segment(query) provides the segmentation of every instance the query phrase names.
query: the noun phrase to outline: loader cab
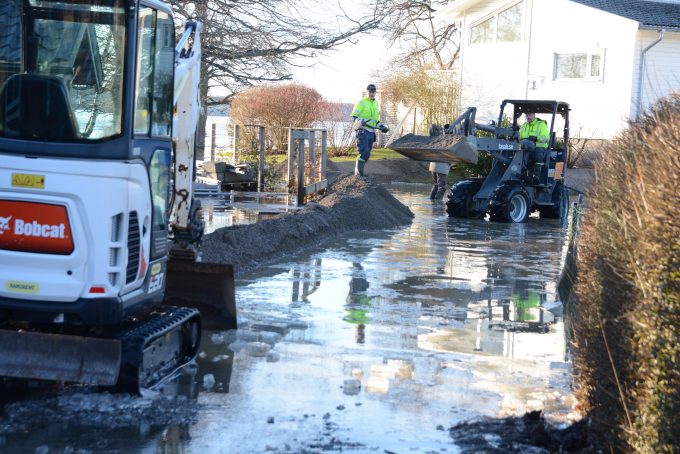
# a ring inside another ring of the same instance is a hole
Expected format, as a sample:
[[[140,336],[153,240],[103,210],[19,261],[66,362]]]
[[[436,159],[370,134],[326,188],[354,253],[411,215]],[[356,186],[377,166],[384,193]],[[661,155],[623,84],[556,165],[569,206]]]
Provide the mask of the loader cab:
[[[548,177],[553,180],[557,174],[558,179],[564,171],[568,160],[569,126],[569,106],[566,102],[554,101],[528,100],[504,100],[501,105],[498,124],[507,123],[507,127],[497,129],[497,138],[508,138],[513,137],[517,140],[520,128],[525,120],[524,115],[528,112],[534,112],[539,120],[545,121],[550,134],[548,143],[549,159]]]
[[[501,105],[498,125],[509,122],[508,126],[513,132],[517,133],[521,125],[524,121],[523,115],[528,112],[534,112],[537,118],[546,122],[550,135],[548,149],[555,151],[566,151],[566,144],[568,144],[569,134],[569,104],[557,101],[549,101],[505,100]],[[499,133],[503,133],[502,129]]]
[[[5,30],[0,35],[0,152],[25,156],[87,160],[94,166],[105,161],[142,161],[147,168],[154,214],[152,224],[158,236],[167,230],[171,166],[175,36],[171,9],[159,1],[107,0],[63,0],[58,2],[46,0],[7,0],[0,5],[0,14],[5,20]],[[164,253],[165,245],[155,249],[155,257]]]

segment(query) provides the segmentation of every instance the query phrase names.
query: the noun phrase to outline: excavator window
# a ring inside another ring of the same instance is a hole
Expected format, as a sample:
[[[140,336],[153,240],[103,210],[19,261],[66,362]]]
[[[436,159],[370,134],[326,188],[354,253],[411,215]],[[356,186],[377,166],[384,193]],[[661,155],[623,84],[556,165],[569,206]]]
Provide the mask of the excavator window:
[[[125,65],[125,0],[94,0],[88,3],[68,0],[57,2],[42,0],[10,0],[1,3],[0,10],[4,23],[4,32],[0,34],[0,90],[3,104],[0,108],[0,137],[61,142],[99,140],[117,136],[122,133],[123,104],[123,72]],[[33,86],[42,93],[55,99],[54,109],[44,112],[42,120],[36,116],[36,94],[31,94],[29,86]],[[34,126],[35,121],[44,121],[67,126],[67,131],[58,135],[52,128]],[[72,134],[68,130],[73,123],[75,130]]]
[[[149,8],[141,8],[139,14],[139,18],[137,58],[136,95],[134,131],[136,135],[149,135],[159,137],[169,137],[171,133],[172,115],[174,60],[174,29],[172,21],[168,14]]]

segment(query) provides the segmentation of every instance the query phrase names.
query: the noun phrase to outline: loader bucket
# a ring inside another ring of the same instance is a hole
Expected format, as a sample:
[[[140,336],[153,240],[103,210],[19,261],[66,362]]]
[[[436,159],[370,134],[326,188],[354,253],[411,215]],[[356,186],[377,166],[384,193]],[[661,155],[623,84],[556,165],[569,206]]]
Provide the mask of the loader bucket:
[[[171,259],[167,265],[167,279],[165,299],[164,304],[172,306],[190,307],[198,309],[201,313],[203,327],[207,329],[220,330],[237,329],[237,320],[235,302],[235,291],[232,265],[195,262],[187,260]]]
[[[85,337],[70,335],[41,333],[24,331],[0,330],[0,376],[28,379],[39,379],[107,386],[115,385],[118,378],[121,361],[121,344],[119,340]]]
[[[478,156],[476,139],[473,135],[465,137],[460,135],[452,134],[447,134],[430,137],[412,134],[407,134],[388,145],[389,148],[409,158],[419,161],[450,162],[463,162],[475,164],[478,162]]]

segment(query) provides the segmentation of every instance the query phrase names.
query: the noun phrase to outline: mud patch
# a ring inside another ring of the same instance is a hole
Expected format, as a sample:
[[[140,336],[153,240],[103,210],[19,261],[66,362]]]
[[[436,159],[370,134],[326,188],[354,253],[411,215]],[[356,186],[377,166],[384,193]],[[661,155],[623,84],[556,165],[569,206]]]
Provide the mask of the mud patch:
[[[186,424],[193,421],[198,411],[198,402],[194,399],[189,399],[183,396],[170,396],[160,395],[149,397],[141,397],[128,395],[93,392],[84,392],[80,391],[66,391],[54,397],[32,400],[26,400],[4,405],[0,422],[0,434],[27,433],[42,427],[51,427],[57,422],[62,426],[94,427],[112,429],[135,427],[142,425],[150,427],[161,427],[174,424]]]
[[[577,452],[581,453],[598,452],[589,441],[587,420],[582,420],[563,429],[557,428],[547,423],[539,410],[528,413],[521,417],[512,417],[501,419],[494,419],[488,418],[472,422],[467,422],[459,424],[450,428],[448,433],[462,452],[476,453],[480,452],[489,453],[520,453]]]
[[[241,273],[278,258],[301,248],[316,245],[322,241],[345,232],[389,229],[410,223],[414,216],[410,209],[401,203],[374,179],[352,176],[340,176],[332,183],[327,193],[316,202],[311,202],[301,210],[282,214],[255,224],[231,226],[219,229],[205,237],[203,243],[203,261],[211,263],[232,264],[236,273]]]

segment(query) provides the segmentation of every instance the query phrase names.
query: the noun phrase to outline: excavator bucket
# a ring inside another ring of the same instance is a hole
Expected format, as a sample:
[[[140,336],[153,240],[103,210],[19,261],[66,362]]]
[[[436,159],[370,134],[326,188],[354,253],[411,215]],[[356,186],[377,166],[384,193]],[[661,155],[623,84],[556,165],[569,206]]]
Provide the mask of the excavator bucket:
[[[473,136],[463,136],[455,134],[446,134],[434,136],[424,136],[412,134],[407,134],[388,145],[389,148],[407,157],[417,161],[452,162],[464,162],[474,164],[478,163],[478,156],[476,138]]]
[[[165,299],[164,304],[172,306],[190,307],[198,309],[201,313],[203,327],[207,329],[219,330],[236,329],[237,325],[234,278],[232,265],[205,263],[187,260],[170,259],[167,265],[167,279]]]
[[[103,339],[70,335],[8,330],[2,329],[0,333],[0,376],[72,382],[113,387],[117,383],[121,361],[121,341],[113,339]]]

